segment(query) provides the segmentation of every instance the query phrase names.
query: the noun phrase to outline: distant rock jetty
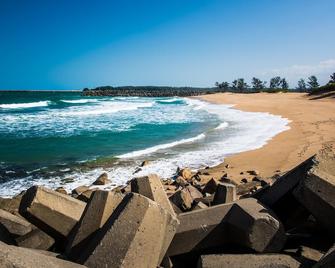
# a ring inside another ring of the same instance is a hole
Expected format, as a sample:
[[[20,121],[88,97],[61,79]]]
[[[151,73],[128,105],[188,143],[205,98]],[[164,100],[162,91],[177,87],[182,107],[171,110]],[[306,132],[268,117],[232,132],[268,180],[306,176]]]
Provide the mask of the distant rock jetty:
[[[239,184],[233,182],[225,175],[219,180],[208,178],[206,169],[195,173],[188,168],[178,169],[175,178],[163,180],[155,174],[132,179],[127,185],[108,191],[81,186],[73,190],[71,196],[63,189],[52,190],[41,186],[34,186],[11,199],[0,198],[0,267],[34,268],[39,267],[97,268],[102,267],[129,267],[150,268],[161,267],[165,268],[192,267],[206,268],[233,267],[247,268],[255,267],[314,267],[335,267],[335,246],[333,246],[335,235],[335,155],[332,148],[328,147],[278,178],[272,183],[264,181],[254,169],[247,172],[255,177],[250,182],[246,179]],[[109,182],[108,174],[104,173],[92,185],[103,185]],[[147,162],[141,166],[151,164]]]
[[[85,96],[119,96],[126,97],[130,96],[147,97],[170,97],[177,96],[182,97],[203,95],[208,94],[212,94],[226,91],[224,89],[216,88],[205,88],[183,87],[171,87],[149,86],[128,86],[122,87],[102,86],[104,87],[99,87],[92,89],[85,88],[81,93]]]

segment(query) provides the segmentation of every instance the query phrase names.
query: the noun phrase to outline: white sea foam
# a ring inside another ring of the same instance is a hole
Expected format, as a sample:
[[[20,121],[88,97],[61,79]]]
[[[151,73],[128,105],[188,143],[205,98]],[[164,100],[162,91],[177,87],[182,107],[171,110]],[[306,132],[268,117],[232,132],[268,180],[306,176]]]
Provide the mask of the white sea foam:
[[[7,109],[21,109],[28,108],[41,107],[45,107],[49,105],[50,103],[50,101],[39,101],[39,102],[21,103],[2,104],[0,104],[0,108]]]
[[[229,127],[228,126],[230,125],[226,122],[222,122],[224,123],[221,123],[214,129],[219,130]]]
[[[157,145],[149,148],[128,153],[118,156],[118,158],[132,158],[140,156],[145,155],[151,154],[160,150],[171,148],[182,144],[191,143],[201,139],[205,138],[205,134],[200,134],[196,136],[191,138],[186,139],[182,139],[174,142],[163,144]]]
[[[85,116],[98,115],[114,113],[122,111],[125,111],[136,110],[140,108],[147,108],[151,107],[154,103],[137,103],[121,102],[117,102],[113,101],[115,102],[104,102],[98,105],[90,108],[85,107],[85,109],[81,110],[74,109],[69,111],[61,112],[60,115],[67,116]]]
[[[168,103],[177,102],[175,101],[180,101],[181,99],[176,97],[175,98],[163,99],[158,100],[158,102]]]
[[[119,156],[121,162],[126,161],[127,165],[117,165],[104,170],[100,168],[80,173],[76,173],[70,176],[77,179],[73,182],[63,185],[59,176],[49,179],[28,177],[3,183],[0,188],[0,195],[13,195],[33,185],[44,185],[55,188],[61,185],[70,190],[80,185],[89,185],[105,170],[113,183],[105,186],[108,189],[124,183],[133,177],[156,173],[165,178],[175,175],[177,167],[189,167],[193,169],[216,165],[223,161],[226,156],[237,153],[262,147],[277,134],[288,129],[289,120],[281,117],[266,113],[245,112],[235,109],[230,105],[220,105],[212,104],[195,99],[183,99],[189,108],[195,112],[190,113],[189,109],[180,110],[168,108],[168,105],[153,106],[153,102],[148,100],[145,101],[141,98],[134,102],[127,103],[134,112],[121,113],[117,114],[118,127],[127,127],[141,123],[157,124],[175,122],[194,122],[207,120],[202,112],[206,111],[216,117],[222,122],[214,129],[210,129],[206,132],[194,137],[158,145],[141,150],[127,153]],[[107,100],[81,109],[74,109],[68,108],[64,110],[47,112],[36,117],[31,117],[29,122],[34,124],[40,122],[44,123],[37,127],[60,127],[56,124],[60,122],[67,126],[65,130],[71,129],[72,124],[76,128],[90,129],[92,122],[87,118],[81,120],[82,116],[87,115],[102,114],[98,117],[92,117],[95,123],[92,129],[112,127],[116,120],[110,120],[105,123],[103,114],[111,112],[122,111],[124,102],[120,101],[116,105]],[[134,174],[140,163],[146,159],[151,159],[150,164],[144,167],[138,172]],[[139,113],[139,107],[153,107],[150,113],[143,112]],[[17,119],[10,121],[8,117],[2,122],[6,124],[15,125]],[[19,120],[26,121],[26,115]],[[0,119],[0,129],[2,123]]]
[[[77,100],[60,100],[65,103],[80,104],[89,103],[96,102],[99,100],[95,99],[81,99]]]

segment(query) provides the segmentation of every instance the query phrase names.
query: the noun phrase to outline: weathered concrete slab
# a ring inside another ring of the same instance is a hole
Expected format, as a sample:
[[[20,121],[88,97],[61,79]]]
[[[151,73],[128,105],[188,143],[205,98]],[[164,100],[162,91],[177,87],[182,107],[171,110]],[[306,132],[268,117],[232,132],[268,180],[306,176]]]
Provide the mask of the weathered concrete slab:
[[[335,243],[328,251],[319,261],[318,263],[313,266],[313,268],[331,268],[335,267]]]
[[[214,194],[216,190],[218,183],[215,179],[213,179],[213,178],[209,180],[204,187],[202,191],[205,195],[205,193]]]
[[[183,213],[183,211],[172,202],[170,200],[171,206],[172,206],[175,213],[178,214]]]
[[[201,202],[207,205],[207,206],[211,206],[213,203],[214,195],[208,195],[210,196],[206,196],[202,198],[197,198],[193,201],[197,202]]]
[[[35,229],[25,235],[16,238],[16,242],[18,246],[28,248],[30,248],[42,250],[48,250],[55,244],[55,240],[50,236],[41,230],[35,227]]]
[[[192,171],[188,168],[182,168],[184,169],[180,169],[178,172],[178,175],[182,177],[187,180],[191,179],[193,175]]]
[[[208,208],[208,206],[202,202],[201,201],[199,202],[194,206],[193,210],[204,209],[204,208]]]
[[[20,213],[36,226],[47,233],[52,236],[61,236],[66,237],[79,220],[85,207],[86,203],[83,202],[71,197],[40,186],[30,187],[22,198],[20,209]]]
[[[92,196],[87,205],[78,224],[74,228],[69,236],[69,241],[66,249],[66,253],[73,259],[78,258],[79,254],[85,246],[94,235],[96,231],[100,229],[106,222],[123,199],[124,195],[120,193],[113,192],[107,191],[98,190],[94,192],[93,191]]]
[[[165,209],[155,202],[145,197],[135,193],[127,194],[103,227],[98,231],[94,238],[85,248],[77,261],[91,267],[157,267],[161,262],[165,254],[166,246],[163,241],[167,236],[172,237],[176,231],[177,221],[175,217]]]
[[[16,245],[16,243],[13,236],[12,235],[6,228],[5,226],[0,223],[0,241],[10,245]]]
[[[227,215],[233,206],[231,203],[226,205],[220,205],[212,207],[179,214],[178,217],[180,224],[168,250],[167,255],[172,256],[202,249],[221,245],[226,243],[229,241],[226,232],[225,222],[223,220]]]
[[[90,199],[92,194],[95,190],[96,189],[91,189],[87,190],[79,195],[77,198],[77,199],[87,203]]]
[[[69,268],[81,268],[86,267],[75,263],[69,262],[55,257],[46,255],[30,249],[22,248],[14,246],[9,246],[1,242],[0,243],[0,267],[4,267],[27,268]]]
[[[257,187],[261,185],[261,182],[255,181],[252,181],[248,182],[242,183],[238,185],[237,184],[236,190],[238,195],[242,195],[250,193],[253,191],[257,190]]]
[[[73,189],[71,193],[72,193],[72,196],[76,197],[83,193],[84,192],[90,189],[89,188],[88,186],[80,186],[76,187],[75,189]]]
[[[160,177],[154,174],[152,174],[147,176],[136,178],[131,181],[131,191],[137,193],[138,193],[158,203],[159,204],[173,215],[175,215],[174,209],[173,209],[171,204],[165,192],[163,185],[162,185]]]
[[[0,209],[2,209],[9,212],[13,214],[19,214],[19,208],[22,196],[20,195],[12,198],[1,198],[0,196]]]
[[[189,191],[188,191],[184,189],[177,191],[172,195],[169,198],[169,200],[173,203],[180,209],[183,211],[186,211],[192,209],[193,199]]]
[[[254,254],[221,254],[219,255],[204,255],[199,258],[198,268],[221,268],[225,267],[234,268],[297,268],[302,267],[300,263],[289,255],[279,254],[262,254],[258,255]]]
[[[199,251],[230,244],[246,247],[259,252],[275,251],[280,249],[283,245],[285,241],[285,234],[280,222],[272,213],[264,207],[255,199],[249,198],[232,203],[223,204],[204,209],[189,212],[178,215],[180,223],[175,236],[168,250],[168,255],[171,256],[177,255],[192,251]]]
[[[299,165],[288,172],[284,175],[279,178],[269,187],[259,192],[255,195],[253,197],[259,200],[263,204],[269,207],[273,207],[280,203],[282,198],[283,198],[292,191],[295,186],[299,183],[299,181],[305,178],[308,170],[310,169],[313,163],[313,157],[306,160]]]
[[[33,225],[27,221],[23,218],[12,214],[4,210],[0,209],[0,223],[4,225],[9,232],[15,237],[24,235],[32,231]]]
[[[247,247],[256,251],[257,252],[279,252],[284,245],[286,238],[284,229],[279,219],[277,219],[273,212],[267,209],[255,199],[249,198],[247,199],[243,199],[236,202],[231,211],[225,220],[229,227],[229,233],[232,243],[243,247]]]
[[[224,183],[218,183],[216,190],[214,195],[213,204],[214,205],[222,204],[236,201],[236,186],[232,184]]]
[[[66,189],[63,187],[59,187],[55,189],[55,191],[60,193],[68,195],[66,194],[68,194]]]
[[[188,191],[190,195],[193,200],[197,198],[202,198],[203,196],[203,194],[195,187],[191,185],[187,185],[185,188],[186,191]]]
[[[97,178],[95,182],[93,182],[93,185],[103,185],[107,184],[111,182],[108,178],[108,174],[105,172],[103,173]]]
[[[311,169],[307,173],[306,177],[301,180],[299,184],[293,192],[294,195],[299,201],[317,220],[321,224],[335,237],[335,161],[335,155],[333,151],[329,149],[323,149],[313,159],[313,164]]]

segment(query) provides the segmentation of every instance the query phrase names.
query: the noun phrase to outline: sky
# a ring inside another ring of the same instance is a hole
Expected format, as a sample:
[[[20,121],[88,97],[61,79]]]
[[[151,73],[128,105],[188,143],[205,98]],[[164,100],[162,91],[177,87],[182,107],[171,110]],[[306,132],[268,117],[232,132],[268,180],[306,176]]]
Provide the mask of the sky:
[[[216,81],[231,81],[237,78],[245,78],[248,83],[253,76],[266,80],[277,75],[286,77],[291,87],[295,87],[297,80],[314,74],[319,78],[320,84],[326,83],[331,73],[335,72],[335,43],[334,26],[335,0],[329,0],[164,0],[123,1],[47,0],[0,0],[0,89],[82,89],[83,87],[137,85],[197,86],[202,87],[213,86]]]

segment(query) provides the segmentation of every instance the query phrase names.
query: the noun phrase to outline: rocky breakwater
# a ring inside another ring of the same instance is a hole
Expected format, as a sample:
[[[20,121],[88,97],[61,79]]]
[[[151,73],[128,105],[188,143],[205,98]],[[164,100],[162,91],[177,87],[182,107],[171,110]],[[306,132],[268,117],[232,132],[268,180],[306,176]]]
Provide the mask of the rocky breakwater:
[[[186,169],[178,170],[178,176],[172,179],[162,180],[156,175],[134,178],[128,185],[108,191],[83,188],[77,189],[69,196],[64,189],[51,190],[40,186],[32,187],[23,193],[11,199],[0,199],[0,267],[204,267],[208,268],[223,267],[335,267],[334,227],[335,223],[335,157],[331,148],[327,148],[277,179],[274,183],[267,183],[261,180],[236,185],[226,175],[219,180]],[[81,197],[86,191],[85,198]]]
[[[148,86],[133,86],[117,87],[105,86],[103,87],[99,87],[92,89],[85,88],[82,92],[82,95],[87,96],[116,96],[127,97],[131,96],[146,97],[169,97],[178,96],[182,97],[203,95],[207,94],[211,94],[221,92],[225,92],[221,89],[217,88],[204,88],[182,87],[170,87]]]

